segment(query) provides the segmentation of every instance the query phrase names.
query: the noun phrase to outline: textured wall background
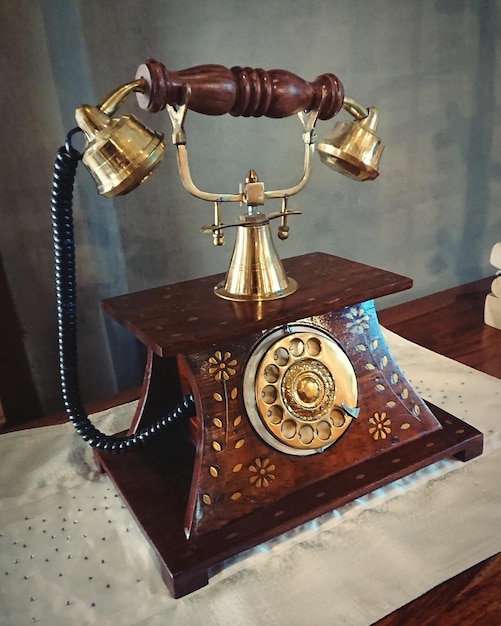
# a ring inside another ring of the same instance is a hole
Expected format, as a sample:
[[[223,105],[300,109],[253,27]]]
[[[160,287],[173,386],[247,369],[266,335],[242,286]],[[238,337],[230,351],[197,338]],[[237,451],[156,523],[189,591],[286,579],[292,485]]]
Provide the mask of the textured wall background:
[[[361,185],[333,173],[316,161],[310,185],[290,203],[304,214],[292,220],[290,240],[277,245],[282,257],[318,250],[343,256],[413,276],[415,288],[380,305],[413,298],[494,273],[488,259],[493,244],[501,239],[501,98],[500,73],[501,3],[494,0],[350,0],[301,2],[294,0],[213,0],[208,4],[192,0],[124,0],[120,2],[37,0],[0,3],[2,42],[0,53],[2,134],[0,161],[0,250],[25,332],[25,341],[35,379],[47,413],[59,407],[49,196],[53,155],[74,123],[74,109],[83,102],[96,103],[119,84],[133,78],[137,65],[150,56],[177,70],[204,63],[287,69],[311,81],[322,72],[333,72],[341,78],[347,94],[380,110],[380,132],[386,144],[379,180]],[[231,253],[232,234],[223,250],[213,248],[210,236],[200,234],[199,227],[212,220],[212,206],[185,194],[179,181],[172,147],[154,178],[129,196],[109,201],[98,196],[87,172],[80,168],[75,196],[79,285],[82,393],[88,401],[137,383],[141,377],[141,351],[122,329],[102,316],[98,301],[109,296],[225,270]],[[193,177],[200,188],[234,193],[251,166],[270,189],[295,183],[303,160],[298,120],[211,118],[191,113],[186,120]],[[124,107],[170,137],[170,124],[166,114],[142,114],[132,100]],[[224,211],[226,221],[236,217],[238,209],[232,205]],[[331,123],[320,123],[319,135],[329,132]]]

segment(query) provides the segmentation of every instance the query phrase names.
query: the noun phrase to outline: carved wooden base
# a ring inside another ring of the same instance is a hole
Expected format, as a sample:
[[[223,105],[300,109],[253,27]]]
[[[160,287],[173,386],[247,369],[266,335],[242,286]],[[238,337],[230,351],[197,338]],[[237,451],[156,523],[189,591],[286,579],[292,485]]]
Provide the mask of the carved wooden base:
[[[437,407],[431,407],[442,428],[360,464],[345,469],[308,487],[298,490],[251,514],[195,539],[187,539],[183,531],[184,520],[193,465],[193,456],[189,452],[171,460],[165,456],[165,449],[146,449],[123,455],[116,455],[100,452],[96,455],[101,465],[114,483],[157,554],[165,583],[174,597],[179,598],[207,584],[213,568],[222,565],[225,560],[390,482],[439,460],[453,456],[465,461],[481,454],[483,437],[480,432]]]
[[[184,373],[195,393],[197,412],[196,453],[192,484],[185,522],[186,536],[198,536],[269,505],[286,496],[315,484],[352,465],[357,465],[441,427],[439,423],[413,389],[391,354],[381,333],[372,301],[360,303],[325,314],[293,320],[284,327],[267,328],[236,339],[222,338],[218,346],[185,355]]]
[[[372,298],[403,290],[412,284],[405,277],[328,255],[315,253],[284,262],[285,270],[300,284],[297,292],[281,300],[251,304],[229,302],[215,297],[211,290],[223,277],[214,276],[107,300],[104,308],[148,347],[149,357],[142,394],[130,431],[148,426],[173,404],[181,389],[193,391],[197,413],[192,420],[158,439],[154,447],[121,456],[97,453],[97,459],[116,485],[158,554],[167,586],[176,598],[207,584],[210,571],[224,560],[370,491],[452,454],[465,461],[481,453],[483,438],[480,432],[439,409],[430,410],[414,391],[390,353],[381,333]]]

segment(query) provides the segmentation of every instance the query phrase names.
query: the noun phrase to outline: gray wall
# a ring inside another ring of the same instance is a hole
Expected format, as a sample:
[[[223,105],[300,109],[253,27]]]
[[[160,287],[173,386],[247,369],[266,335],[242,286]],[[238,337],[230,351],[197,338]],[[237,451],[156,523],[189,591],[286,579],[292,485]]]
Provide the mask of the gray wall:
[[[349,95],[380,110],[380,132],[386,144],[379,180],[359,185],[322,167],[317,158],[310,184],[290,205],[304,212],[293,220],[290,241],[277,245],[282,257],[319,250],[386,268],[414,277],[414,289],[380,304],[386,305],[477,279],[495,272],[489,264],[490,248],[501,239],[500,133],[501,3],[493,0],[311,0],[200,1],[142,0],[101,1],[5,0],[0,5],[2,30],[1,61],[2,144],[0,172],[0,249],[24,329],[27,351],[46,412],[59,408],[49,203],[51,171],[55,152],[74,123],[74,109],[83,102],[96,103],[115,87],[133,78],[137,64],[152,56],[174,70],[205,63],[288,69],[309,80],[326,71],[339,75]],[[210,236],[200,234],[199,228],[212,220],[212,206],[188,196],[180,186],[172,147],[154,177],[131,195],[110,201],[99,197],[87,172],[80,169],[75,195],[78,261],[82,392],[87,401],[139,382],[142,353],[122,329],[102,316],[98,301],[109,296],[225,270],[231,253],[231,241],[222,249],[213,248]],[[285,120],[210,118],[191,113],[186,122],[194,180],[203,190],[236,192],[249,167],[256,169],[268,188],[286,187],[296,180],[302,160],[299,124],[295,118]],[[124,109],[138,114],[150,125],[171,136],[167,114],[143,114],[132,101]],[[225,206],[225,221],[235,219],[239,208]],[[321,123],[318,135],[329,132],[330,124]]]

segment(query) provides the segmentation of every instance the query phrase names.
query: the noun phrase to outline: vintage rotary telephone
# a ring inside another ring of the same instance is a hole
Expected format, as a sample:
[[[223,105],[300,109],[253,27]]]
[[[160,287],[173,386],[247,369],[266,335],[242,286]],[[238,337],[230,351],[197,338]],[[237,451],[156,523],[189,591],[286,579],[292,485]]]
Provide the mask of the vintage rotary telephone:
[[[173,73],[152,59],[139,67],[136,80],[117,89],[98,107],[83,105],[76,110],[78,128],[71,132],[56,159],[52,200],[62,389],[68,416],[84,439],[96,448],[97,461],[112,478],[157,553],[166,583],[177,598],[207,583],[211,569],[229,557],[432,462],[453,454],[464,460],[482,453],[482,434],[456,418],[421,401],[390,354],[379,327],[372,299],[411,287],[405,277],[326,254],[312,253],[281,262],[273,244],[269,222],[278,220],[278,237],[287,238],[289,217],[297,213],[288,208],[288,198],[301,190],[308,181],[315,144],[323,163],[356,180],[376,179],[383,144],[376,135],[377,113],[344,96],[342,84],[333,74],[323,74],[310,83],[287,71],[204,65]],[[75,265],[71,211],[73,180],[80,157],[93,176],[102,195],[111,196],[127,193],[145,180],[162,159],[163,137],[130,116],[112,117],[129,94],[136,93],[140,107],[151,112],[167,111],[171,119],[181,181],[189,193],[213,204],[214,221],[202,231],[212,233],[215,245],[222,245],[226,229],[236,227],[236,240],[227,276],[208,277],[112,298],[103,303],[105,311],[147,346],[148,358],[141,396],[130,430],[124,437],[101,434],[88,419],[79,396],[76,339]],[[188,110],[208,115],[285,117],[298,114],[303,128],[304,168],[298,183],[289,189],[268,190],[251,168],[236,194],[208,192],[198,189],[191,179],[184,123]],[[337,123],[326,139],[316,144],[316,122],[333,118],[344,108],[354,121]],[[227,202],[238,202],[245,210],[236,223],[223,223],[220,209]],[[87,141],[83,156],[72,146],[72,136],[81,128]],[[281,201],[280,211],[264,215],[259,208],[273,198]]]

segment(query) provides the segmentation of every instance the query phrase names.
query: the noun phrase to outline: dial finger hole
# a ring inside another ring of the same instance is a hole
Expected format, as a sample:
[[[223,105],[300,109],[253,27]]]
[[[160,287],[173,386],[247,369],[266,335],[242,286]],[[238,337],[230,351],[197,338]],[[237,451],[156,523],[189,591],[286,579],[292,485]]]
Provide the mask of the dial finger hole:
[[[277,364],[277,365],[282,366],[282,367],[286,365],[289,360],[289,353],[286,348],[280,347],[274,352],[274,359]]]
[[[278,367],[273,364],[269,364],[264,370],[263,375],[265,379],[268,383],[275,383],[278,379],[280,375],[280,371]]]
[[[320,339],[314,337],[310,337],[307,341],[307,350],[310,355],[315,357],[319,355],[322,349],[322,345]]]
[[[302,340],[298,338],[293,338],[295,339],[292,339],[289,345],[289,350],[291,355],[296,358],[300,357],[304,352],[304,348],[305,348],[304,344]]]
[[[265,403],[270,405],[274,403],[276,401],[277,397],[277,391],[275,387],[271,385],[268,385],[263,388],[261,392],[261,396],[263,400]]]
[[[282,421],[283,415],[283,408],[279,405],[273,405],[268,409],[267,413],[267,417],[270,422],[274,425],[278,425]]]
[[[323,441],[327,441],[330,438],[331,434],[331,427],[329,423],[325,421],[322,421],[317,424],[316,431],[316,433],[319,439]]]
[[[334,426],[338,428],[342,427],[345,423],[346,419],[345,414],[341,411],[336,409],[332,411],[331,415],[331,419]]]
[[[299,430],[299,438],[304,445],[309,445],[313,441],[314,435],[314,431],[312,427],[308,425],[302,425]]]
[[[284,421],[280,428],[282,436],[287,439],[291,439],[295,436],[296,432],[296,424],[293,420],[288,420]]]

